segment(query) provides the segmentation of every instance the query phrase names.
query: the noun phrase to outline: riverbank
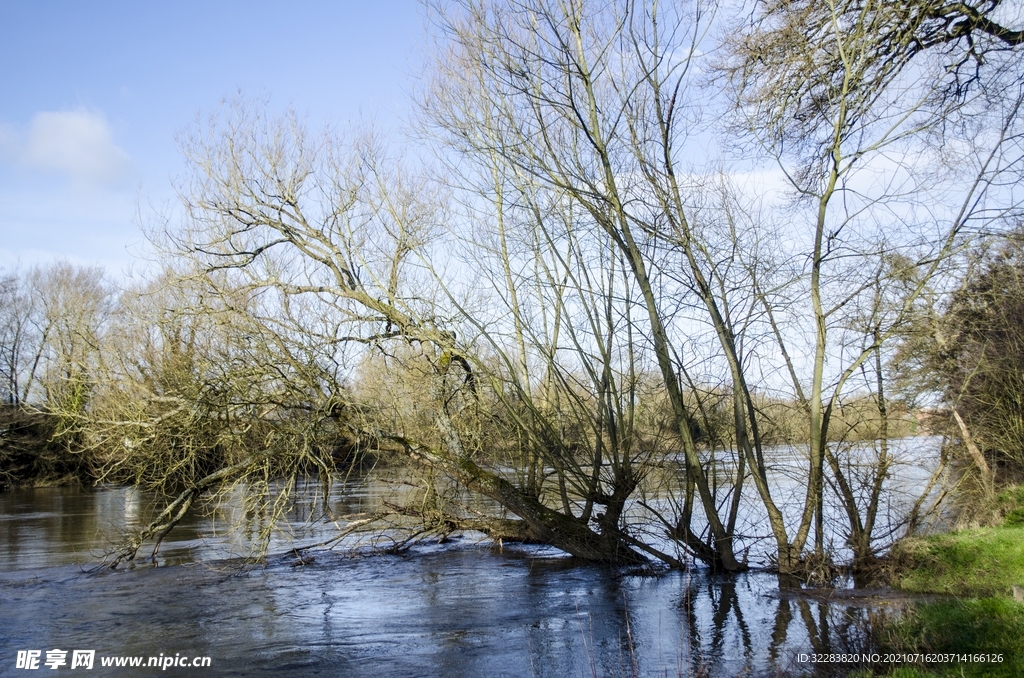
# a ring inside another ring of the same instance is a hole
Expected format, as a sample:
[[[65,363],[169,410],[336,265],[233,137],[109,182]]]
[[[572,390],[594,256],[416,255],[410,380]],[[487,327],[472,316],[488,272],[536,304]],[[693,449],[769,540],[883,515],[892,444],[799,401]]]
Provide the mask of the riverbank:
[[[911,612],[883,625],[876,632],[883,653],[938,655],[956,655],[956,660],[946,663],[920,663],[915,666],[900,666],[862,675],[888,675],[900,678],[943,676],[1024,676],[1024,603],[1014,599],[1014,586],[1024,586],[1024,488],[1017,487],[1005,492],[996,499],[992,508],[1002,524],[904,540],[894,546],[889,556],[890,580],[893,588],[906,592],[950,595],[950,599],[920,604]]]
[[[94,478],[89,455],[79,452],[71,452],[60,442],[54,439],[59,425],[55,417],[42,411],[0,404],[0,491],[21,487],[72,485],[90,485]]]

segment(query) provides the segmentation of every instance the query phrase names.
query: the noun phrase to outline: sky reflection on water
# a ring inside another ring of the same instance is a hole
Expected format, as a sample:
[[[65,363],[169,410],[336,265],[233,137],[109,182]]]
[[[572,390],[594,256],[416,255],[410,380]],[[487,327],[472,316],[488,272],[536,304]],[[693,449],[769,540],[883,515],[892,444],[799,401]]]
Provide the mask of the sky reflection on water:
[[[862,649],[865,608],[777,597],[776,577],[762,572],[724,578],[699,572],[668,574],[656,577],[623,575],[558,557],[546,550],[448,546],[424,547],[409,555],[349,558],[321,553],[311,565],[292,567],[290,557],[273,559],[269,566],[241,574],[207,565],[181,565],[92,574],[67,566],[5,573],[0,581],[5,623],[0,635],[0,661],[6,676],[19,649],[95,649],[98,655],[209,655],[213,666],[202,675],[500,676],[695,675],[701,666],[714,675],[790,675],[806,667],[795,661],[799,652]]]
[[[143,519],[148,510],[127,490],[82,491],[63,487],[0,494],[0,675],[12,674],[18,649],[95,649],[98,655],[210,655],[213,665],[202,676],[584,676],[795,675],[811,668],[796,661],[799,653],[865,650],[864,623],[872,613],[860,602],[828,603],[804,597],[779,597],[776,576],[762,572],[720,577],[699,571],[648,576],[587,566],[548,548],[499,548],[466,538],[442,545],[421,545],[405,555],[348,556],[333,552],[317,552],[314,561],[301,567],[279,542],[265,566],[240,573],[220,557],[231,553],[231,541],[217,520],[197,515],[172,533],[174,539],[161,550],[161,566],[89,573],[121,523]],[[108,675],[149,675],[142,671],[105,669]],[[167,675],[199,675],[199,670],[169,668]],[[357,493],[347,499],[355,509],[362,500]]]

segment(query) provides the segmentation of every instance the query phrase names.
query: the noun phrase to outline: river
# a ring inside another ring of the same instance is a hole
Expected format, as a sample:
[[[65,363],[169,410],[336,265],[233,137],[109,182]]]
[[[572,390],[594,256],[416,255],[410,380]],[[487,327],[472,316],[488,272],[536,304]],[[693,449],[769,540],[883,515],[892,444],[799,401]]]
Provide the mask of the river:
[[[66,650],[68,673],[73,650],[95,650],[94,675],[263,676],[710,676],[810,674],[812,665],[800,661],[800,654],[865,651],[871,648],[865,632],[871,619],[901,605],[900,601],[835,593],[833,598],[780,592],[776,576],[760,570],[726,577],[698,569],[658,574],[609,570],[581,563],[547,547],[497,545],[468,537],[443,543],[423,543],[402,554],[386,555],[320,550],[305,564],[289,552],[291,543],[309,543],[331,533],[331,525],[310,531],[301,510],[289,517],[290,535],[277,537],[263,566],[241,570],[235,559],[245,538],[228,529],[230,506],[196,513],[171,533],[155,564],[116,571],[93,569],[125,526],[144,520],[151,509],[148,497],[128,489],[39,488],[0,493],[0,675],[34,675],[17,669],[18,653],[38,650],[41,669],[49,651]],[[378,500],[385,486],[362,478],[336,492],[335,511],[357,511]],[[117,668],[100,666],[105,657],[210,658],[208,668]]]

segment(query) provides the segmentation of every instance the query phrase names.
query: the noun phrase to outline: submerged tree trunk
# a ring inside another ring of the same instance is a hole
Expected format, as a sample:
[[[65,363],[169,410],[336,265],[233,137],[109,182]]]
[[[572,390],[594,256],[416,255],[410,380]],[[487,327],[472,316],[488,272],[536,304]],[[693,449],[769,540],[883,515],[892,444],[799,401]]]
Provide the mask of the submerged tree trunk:
[[[647,559],[631,547],[628,537],[615,527],[605,525],[600,533],[592,531],[586,521],[548,507],[530,492],[522,490],[497,474],[482,467],[469,458],[459,433],[446,409],[443,389],[443,374],[434,375],[435,424],[441,436],[448,453],[439,453],[407,441],[401,441],[407,454],[413,459],[434,469],[442,471],[471,491],[487,496],[524,521],[527,528],[526,533],[529,540],[549,544],[575,556],[590,561],[614,565],[638,565],[648,563]]]
[[[145,527],[130,535],[121,546],[116,549],[109,563],[110,569],[116,569],[121,563],[134,561],[139,550],[145,545],[146,541],[155,536],[154,546],[150,557],[155,560],[156,555],[163,540],[178,524],[185,517],[197,498],[231,480],[238,474],[243,472],[253,464],[254,459],[250,457],[237,464],[219,470],[203,478],[183,491],[155,518]]]
[[[432,469],[439,470],[456,480],[469,490],[486,496],[500,504],[505,509],[522,519],[522,523],[498,523],[488,526],[489,518],[481,523],[463,523],[464,526],[490,533],[492,529],[500,537],[505,529],[514,525],[512,533],[517,540],[548,544],[582,559],[612,565],[645,565],[649,561],[629,544],[631,540],[624,534],[615,532],[595,533],[583,521],[550,508],[495,473],[483,468],[468,458],[454,459],[407,440],[400,440],[408,456],[415,461]]]

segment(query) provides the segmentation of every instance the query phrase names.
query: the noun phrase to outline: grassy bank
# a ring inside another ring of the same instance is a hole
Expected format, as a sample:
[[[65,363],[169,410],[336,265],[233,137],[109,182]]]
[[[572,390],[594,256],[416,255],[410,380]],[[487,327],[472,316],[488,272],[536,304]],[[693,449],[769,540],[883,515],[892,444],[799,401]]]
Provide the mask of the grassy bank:
[[[1024,585],[1024,526],[1005,526],[964,530],[925,538],[905,540],[895,547],[890,557],[895,571],[891,581],[894,587],[911,592],[948,594],[960,597],[1009,597],[1013,585]]]
[[[945,664],[885,667],[881,674],[904,678],[930,676],[1024,676],[1024,604],[1013,601],[1012,586],[1024,586],[1024,528],[1020,506],[1024,488],[1016,488],[1004,494],[996,501],[994,511],[1003,516],[1002,525],[964,530],[922,538],[908,539],[896,545],[890,555],[892,586],[905,591],[950,595],[950,599],[921,605],[878,631],[883,652],[906,653],[987,655],[988,661],[956,661]]]
[[[969,655],[978,661],[955,661],[944,664],[930,663],[920,667],[901,666],[890,674],[894,676],[997,676],[1016,677],[1024,675],[1024,605],[1007,598],[986,597],[943,601],[924,605],[884,629],[882,641],[885,652]]]

